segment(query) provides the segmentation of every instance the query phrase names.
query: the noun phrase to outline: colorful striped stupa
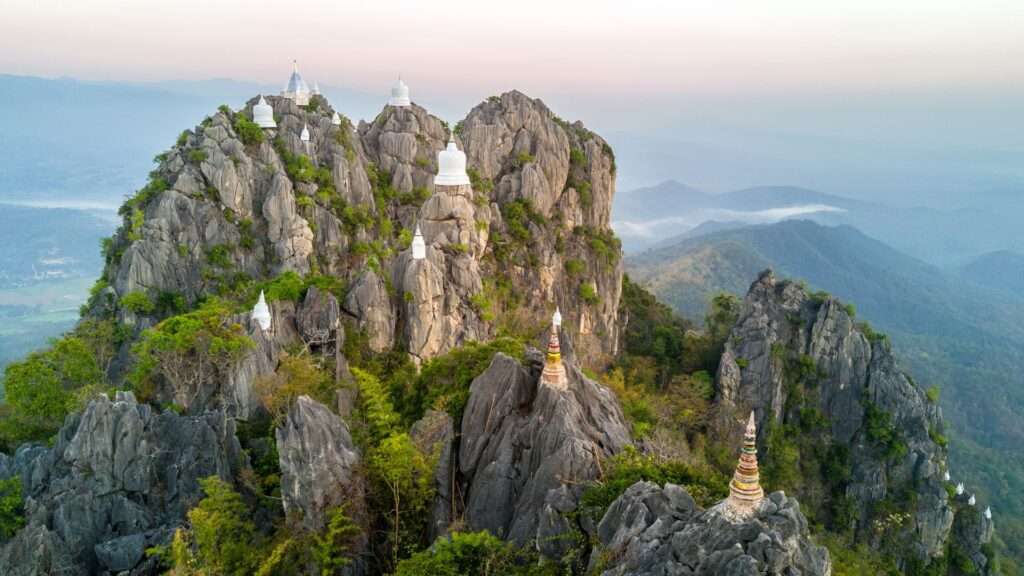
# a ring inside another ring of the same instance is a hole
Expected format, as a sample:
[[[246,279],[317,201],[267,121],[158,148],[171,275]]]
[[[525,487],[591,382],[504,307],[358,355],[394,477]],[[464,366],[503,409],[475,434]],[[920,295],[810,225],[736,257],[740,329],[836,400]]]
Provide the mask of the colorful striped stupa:
[[[560,313],[557,309],[554,315],[553,315],[546,359],[544,367],[541,375],[541,383],[559,390],[566,390],[568,386],[566,373],[561,359],[559,337],[558,332],[561,321],[561,317]]]
[[[733,515],[738,518],[748,517],[754,513],[764,498],[764,492],[759,483],[759,474],[757,460],[756,433],[756,426],[754,413],[752,410],[747,424],[745,433],[744,444],[734,476],[730,483],[730,493],[725,504]]]

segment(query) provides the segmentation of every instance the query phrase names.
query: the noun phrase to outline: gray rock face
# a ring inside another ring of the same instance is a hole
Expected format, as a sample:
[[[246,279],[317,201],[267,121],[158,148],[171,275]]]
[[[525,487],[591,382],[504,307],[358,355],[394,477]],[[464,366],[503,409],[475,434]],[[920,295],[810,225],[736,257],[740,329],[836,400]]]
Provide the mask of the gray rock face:
[[[956,511],[950,539],[950,548],[953,558],[963,558],[974,568],[973,572],[965,570],[955,562],[951,562],[952,566],[950,573],[958,576],[962,574],[976,574],[982,576],[993,575],[999,573],[990,558],[984,553],[985,545],[991,542],[994,531],[994,523],[992,519],[985,518],[982,512],[978,507],[972,506],[968,503],[969,496],[965,494],[956,498]]]
[[[186,512],[202,498],[198,480],[213,474],[230,481],[247,463],[235,437],[233,421],[220,412],[209,412],[200,416],[182,417],[170,411],[156,415],[149,406],[137,404],[131,393],[118,393],[116,402],[101,396],[91,402],[83,413],[69,416],[52,449],[34,459],[23,475],[28,526],[0,549],[0,573],[22,575],[49,574],[88,574],[131,569],[140,559],[145,547],[166,543],[174,527],[183,523]]]
[[[459,467],[465,481],[465,517],[470,530],[485,529],[496,535],[521,544],[535,540],[543,553],[557,557],[568,548],[569,543],[556,537],[571,528],[565,514],[575,509],[584,483],[597,477],[600,459],[613,455],[629,443],[628,429],[616,400],[610,391],[583,376],[572,362],[571,348],[563,337],[569,389],[560,391],[539,383],[538,352],[529,369],[504,354],[497,354],[488,369],[473,381],[462,422]]]
[[[362,502],[362,486],[355,479],[355,469],[360,459],[345,423],[327,408],[306,396],[300,396],[289,411],[286,420],[275,432],[281,470],[281,490],[286,514],[300,517],[302,525],[312,530],[319,530],[325,525],[325,512],[352,499]]]
[[[590,569],[605,576],[647,576],[659,575],[730,576],[781,575],[827,576],[832,573],[828,550],[811,542],[806,521],[796,500],[778,491],[768,497],[754,517],[743,523],[730,523],[715,507],[704,511],[683,488],[670,483],[662,487],[642,480],[632,486],[609,507],[597,528],[598,544],[592,552]]]
[[[462,144],[480,186],[434,187],[437,155],[451,134],[443,122],[418,106],[388,108],[356,132],[345,118],[339,127],[329,122],[334,111],[322,97],[316,106],[301,108],[285,98],[268,97],[279,126],[263,131],[263,141],[244,144],[234,127],[237,116],[220,111],[192,130],[164,155],[155,174],[161,184],[124,210],[124,224],[115,238],[104,276],[110,282],[109,300],[120,319],[141,329],[153,325],[160,317],[137,315],[117,305],[123,295],[141,290],[154,299],[164,293],[181,294],[189,304],[216,292],[241,273],[259,281],[285,272],[330,274],[349,288],[341,310],[369,334],[374,351],[405,348],[417,359],[431,358],[467,341],[487,338],[493,332],[496,310],[478,309],[485,294],[482,278],[502,278],[518,301],[497,304],[516,311],[520,325],[545,325],[553,304],[561,306],[568,330],[576,337],[584,366],[600,367],[615,354],[618,338],[617,313],[622,272],[620,251],[607,226],[614,186],[614,159],[606,142],[577,123],[571,125],[556,117],[543,103],[513,91],[479,105],[462,123]],[[412,231],[418,222],[437,255],[429,257],[435,269],[422,277],[410,270],[407,246],[399,242],[401,230]],[[529,201],[536,212],[526,222],[531,241],[508,255],[510,230],[502,218],[502,208],[515,201]],[[305,323],[299,328],[306,341],[323,338],[325,326]],[[264,371],[250,362],[234,388],[244,393],[250,376]],[[108,311],[106,294],[91,305],[96,315]],[[311,141],[302,143],[298,134],[308,125]],[[250,117],[253,98],[239,114]],[[250,401],[243,394],[236,402],[243,407]],[[592,287],[597,297],[580,297]],[[565,271],[572,260],[573,276]]]
[[[848,447],[851,474],[844,491],[859,510],[870,510],[875,503],[909,488],[917,495],[907,530],[914,535],[913,554],[924,559],[941,553],[954,517],[940,473],[946,468],[946,451],[931,439],[930,430],[942,430],[940,408],[928,402],[923,391],[898,369],[885,339],[869,340],[836,299],[813,300],[799,284],[778,281],[767,271],[753,284],[744,302],[739,319],[726,344],[719,369],[716,404],[719,411],[719,427],[734,436],[739,435],[739,417],[754,409],[758,423],[759,445],[764,455],[765,436],[772,425],[799,423],[800,401],[819,411],[826,421],[821,440]],[[869,408],[887,413],[890,423],[907,447],[904,456],[893,458],[869,435],[867,421]],[[793,400],[793,382],[798,371],[804,370],[814,382],[802,399]],[[869,514],[862,514],[857,527],[865,538],[871,538]],[[796,359],[803,367],[793,366]]]
[[[477,170],[481,178],[493,182],[491,236],[500,231],[506,239],[511,233],[508,224],[501,219],[501,207],[516,201],[528,201],[539,217],[528,221],[529,246],[505,260],[484,267],[484,276],[498,275],[508,277],[521,299],[516,312],[539,327],[549,322],[551,304],[558,304],[565,319],[564,329],[576,340],[581,366],[602,367],[618,352],[618,305],[621,294],[622,264],[617,241],[611,239],[608,226],[614,187],[614,157],[605,141],[579,123],[571,125],[557,117],[544,103],[515,91],[491,98],[475,107],[462,123],[461,133],[469,166]],[[593,288],[597,299],[585,300],[581,295],[584,283]],[[583,270],[571,276],[565,269],[568,262]]]

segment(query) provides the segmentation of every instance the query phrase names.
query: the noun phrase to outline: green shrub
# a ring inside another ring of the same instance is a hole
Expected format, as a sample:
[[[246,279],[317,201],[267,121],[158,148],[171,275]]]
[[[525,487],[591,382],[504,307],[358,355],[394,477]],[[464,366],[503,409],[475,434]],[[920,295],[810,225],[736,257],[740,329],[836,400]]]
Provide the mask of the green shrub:
[[[490,179],[481,177],[478,171],[471,167],[467,167],[467,174],[470,179],[472,189],[477,192],[488,194],[493,191],[494,185]]]
[[[155,304],[145,292],[141,291],[132,291],[121,297],[120,302],[121,306],[135,314],[146,315],[151,314],[156,308]]]
[[[189,161],[193,163],[197,164],[201,163],[207,159],[208,155],[206,151],[200,148],[196,148],[189,151],[188,156]]]
[[[856,317],[856,306],[852,303],[847,303],[843,307],[847,315],[852,319]]]
[[[583,302],[589,305],[594,305],[600,302],[600,300],[595,286],[593,282],[582,282],[579,286],[578,292],[579,296]]]
[[[217,268],[224,269],[232,268],[233,264],[230,247],[223,244],[210,246],[206,251],[206,259],[209,264]]]
[[[940,396],[940,390],[937,385],[933,385],[926,390],[926,396],[929,402],[933,404],[937,404],[939,400]]]
[[[878,407],[872,402],[864,399],[865,417],[865,428],[867,438],[884,450],[886,457],[892,460],[898,460],[907,454],[908,448],[899,431],[891,420],[891,415]]]
[[[576,166],[581,166],[585,165],[587,161],[587,157],[585,152],[581,149],[574,147],[570,148],[570,161],[571,165]]]
[[[0,480],[0,540],[11,538],[25,523],[22,499],[22,487],[21,476],[17,474],[6,480]]]
[[[373,499],[388,510],[387,521],[390,528],[388,537],[393,566],[397,566],[399,559],[409,555],[421,545],[426,529],[434,493],[433,475],[434,459],[424,454],[416,446],[407,432],[395,432],[381,440],[368,456],[368,468],[373,490]]]
[[[515,156],[512,161],[512,164],[515,169],[519,169],[527,164],[535,161],[535,157],[526,152],[521,152]]]
[[[675,460],[662,460],[650,455],[645,455],[630,446],[621,453],[609,459],[603,463],[604,476],[584,490],[580,503],[583,512],[596,520],[602,517],[612,502],[638,481],[648,481],[661,485],[672,483],[685,487],[692,497],[702,506],[710,506],[726,496],[728,492],[728,481],[726,477],[712,470],[694,467]]]
[[[455,532],[444,538],[439,539],[430,549],[419,552],[399,563],[394,576],[523,576],[536,573],[537,559],[535,554],[527,550],[518,549],[485,531],[471,533]]]
[[[581,275],[586,269],[585,262],[579,259],[570,259],[565,262],[565,269],[567,274],[571,277],[575,277]]]
[[[262,129],[254,122],[250,120],[243,114],[236,114],[234,121],[234,126],[235,130],[244,145],[251,146],[264,142],[264,135]]]

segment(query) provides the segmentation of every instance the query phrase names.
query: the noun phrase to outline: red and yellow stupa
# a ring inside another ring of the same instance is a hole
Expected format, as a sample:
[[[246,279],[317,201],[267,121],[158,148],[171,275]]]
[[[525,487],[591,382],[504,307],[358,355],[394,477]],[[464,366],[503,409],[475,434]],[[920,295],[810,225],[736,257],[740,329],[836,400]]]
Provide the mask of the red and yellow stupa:
[[[764,492],[759,483],[759,475],[757,459],[756,434],[756,425],[754,412],[751,412],[746,428],[743,448],[733,478],[730,483],[730,493],[725,503],[732,513],[738,516],[748,516],[754,513],[764,498]]]
[[[561,316],[560,311],[556,308],[552,321],[546,358],[543,370],[541,376],[541,383],[559,390],[566,390],[568,386],[566,373],[561,359],[559,337],[558,331],[561,324]]]

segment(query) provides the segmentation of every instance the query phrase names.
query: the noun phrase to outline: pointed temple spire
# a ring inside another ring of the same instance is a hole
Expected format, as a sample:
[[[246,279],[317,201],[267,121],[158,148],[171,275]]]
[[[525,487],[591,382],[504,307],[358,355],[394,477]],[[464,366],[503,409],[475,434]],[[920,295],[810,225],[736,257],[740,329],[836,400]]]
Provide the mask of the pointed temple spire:
[[[737,518],[746,518],[754,513],[764,498],[764,492],[759,483],[759,474],[757,460],[756,433],[756,424],[754,412],[752,410],[747,424],[744,439],[744,444],[734,476],[730,483],[730,493],[726,502],[728,508]]]
[[[331,120],[331,124],[335,126],[340,126],[341,124],[341,119],[339,114],[335,111],[332,116]]]
[[[300,74],[298,69],[297,60],[293,60],[293,71],[285,88],[281,94],[282,97],[293,100],[298,106],[305,106],[309,104],[310,91],[308,86]]]
[[[944,472],[943,479],[945,482],[949,482],[951,479],[950,472],[949,474],[948,470]]]
[[[269,308],[266,302],[264,292],[261,290],[258,301],[256,303],[252,312],[251,318],[258,323],[262,330],[266,331],[266,330],[270,329],[272,319]]]
[[[987,520],[992,518],[991,508],[987,506],[984,512],[984,516]]]
[[[956,492],[956,495],[963,495],[964,491],[964,484],[961,482],[957,484],[955,492]]]
[[[310,140],[310,134],[307,125],[304,125],[302,131],[300,135],[300,140],[305,143],[308,143]]]
[[[971,506],[975,506],[976,502],[976,499],[974,494],[973,494],[969,497],[968,504]]]
[[[419,224],[417,224],[412,244],[412,258],[415,260],[422,260],[426,258],[426,248],[424,239]]]
[[[546,359],[544,367],[541,375],[541,383],[559,390],[566,390],[568,386],[567,378],[564,366],[561,359],[559,337],[558,333],[561,322],[561,316],[557,308],[555,314],[553,315]]]

